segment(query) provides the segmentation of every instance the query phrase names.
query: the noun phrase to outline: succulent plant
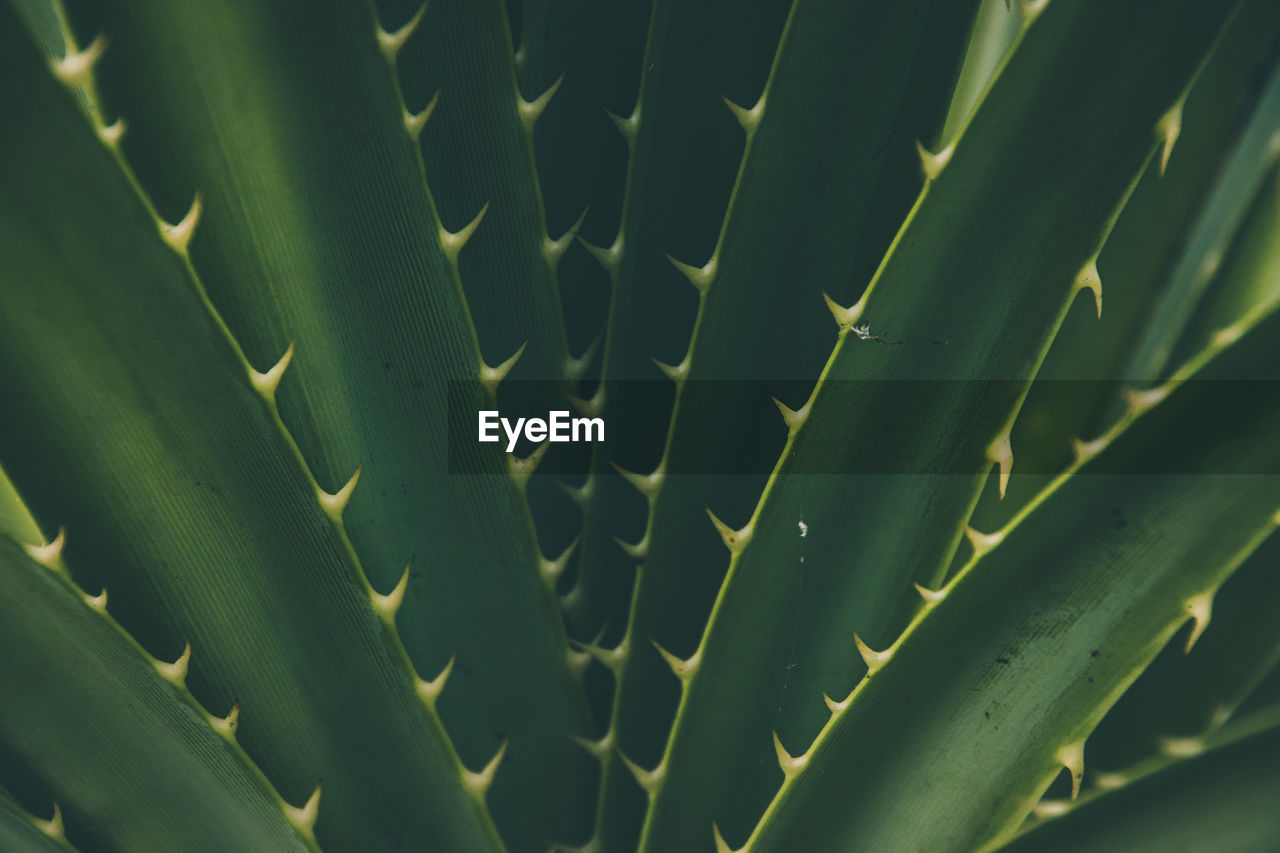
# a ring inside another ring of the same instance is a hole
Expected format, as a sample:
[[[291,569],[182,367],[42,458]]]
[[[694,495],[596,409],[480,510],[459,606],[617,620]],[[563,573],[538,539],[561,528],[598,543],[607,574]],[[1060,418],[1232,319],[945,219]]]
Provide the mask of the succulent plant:
[[[160,0],[6,0],[0,15],[0,850],[664,851],[1278,850],[1280,842],[1280,444],[1280,5],[1268,0],[661,0],[597,4],[573,0],[348,0],[176,3]],[[604,422],[604,442],[478,442],[477,413],[561,410]]]

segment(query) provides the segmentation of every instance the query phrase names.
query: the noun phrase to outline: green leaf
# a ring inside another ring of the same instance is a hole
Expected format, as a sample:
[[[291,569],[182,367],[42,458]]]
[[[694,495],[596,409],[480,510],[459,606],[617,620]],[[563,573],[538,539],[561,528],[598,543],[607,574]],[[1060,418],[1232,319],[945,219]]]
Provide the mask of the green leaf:
[[[469,91],[442,79],[437,119],[482,114],[503,150],[510,184],[453,188],[440,217],[422,176],[430,175],[406,119],[386,38],[410,19],[404,9],[378,23],[368,3],[321,3],[300,11],[280,4],[208,5],[189,10],[158,1],[77,6],[78,26],[100,28],[114,39],[99,72],[104,103],[130,123],[123,151],[161,210],[176,218],[199,190],[204,210],[190,249],[202,283],[254,366],[265,371],[294,343],[297,351],[278,393],[279,412],[317,481],[331,493],[362,472],[342,521],[374,589],[387,594],[411,568],[397,627],[418,673],[430,678],[457,660],[438,709],[466,767],[482,768],[505,742],[512,746],[489,801],[508,839],[523,846],[587,833],[596,767],[569,739],[590,729],[580,682],[570,670],[559,605],[539,574],[541,553],[523,494],[499,448],[470,441],[449,444],[451,425],[470,438],[476,409],[493,407],[481,373],[508,358],[526,340],[532,376],[562,375],[564,353],[552,280],[542,253],[542,225],[524,223],[537,203],[525,130],[519,119],[505,20],[495,5],[474,4],[466,21],[495,65],[484,79],[484,101],[468,108]],[[481,241],[476,298],[508,317],[489,346],[478,345],[464,294],[472,246],[444,233],[461,233],[491,192],[489,211],[470,239]],[[415,44],[452,15],[448,7],[429,11],[397,55],[411,58]],[[503,310],[485,288],[508,288],[523,300]],[[500,256],[517,266],[489,277],[482,266]],[[524,708],[507,697],[536,693],[543,701]],[[155,79],[184,80],[183,86],[152,86]],[[421,131],[430,161],[430,123]],[[512,637],[519,637],[521,655],[511,654]]]
[[[64,523],[68,531],[67,564],[87,589],[109,584],[116,616],[157,658],[174,660],[188,641],[193,649],[190,684],[207,707],[227,708],[241,700],[243,745],[289,803],[303,804],[323,776],[326,796],[317,830],[321,843],[370,849],[393,847],[404,837],[437,837],[444,846],[478,850],[498,844],[492,826],[421,688],[395,631],[378,615],[369,585],[351,553],[333,500],[328,507],[276,417],[274,407],[199,291],[173,232],[167,235],[123,169],[5,6],[0,7],[0,111],[24,131],[3,136],[0,179],[13,203],[0,209],[0,364],[0,402],[23,416],[0,419],[0,460],[37,520],[48,529]]]
[[[865,294],[853,310],[838,312],[843,334],[790,440],[762,502],[729,546],[734,555],[661,765],[666,774],[652,801],[644,838],[647,849],[691,849],[710,844],[709,822],[719,820],[727,838],[745,838],[753,821],[704,777],[712,767],[719,778],[778,783],[771,732],[796,752],[824,726],[821,695],[843,696],[866,670],[851,646],[851,630],[876,649],[888,646],[902,623],[912,580],[935,581],[946,568],[993,458],[1057,326],[1155,146],[1157,122],[1180,98],[1231,10],[1184,2],[1163,11],[1166,40],[1145,39],[1149,8],[1139,3],[1051,3],[1031,24],[959,139],[949,160],[924,191]],[[1087,45],[1089,63],[1074,62]]]
[[[1274,807],[1280,796],[1280,715],[1274,710],[1231,724],[1220,736],[1204,743],[1205,752],[1188,759],[1156,761],[1135,769],[1136,779],[1124,782],[1124,787],[1089,798],[1063,816],[1039,822],[1000,850],[1010,853],[1044,853],[1086,850],[1102,853],[1138,850],[1191,851],[1212,850],[1216,853],[1250,853],[1272,849],[1280,833],[1280,813]]]
[[[803,752],[752,839],[753,850],[836,848],[855,842],[870,849],[973,848],[1012,832],[1064,765],[1078,785],[1084,773],[1085,738],[1107,710],[1189,617],[1197,623],[1188,642],[1194,642],[1210,619],[1212,594],[1280,522],[1280,439],[1272,426],[1280,413],[1280,389],[1275,372],[1280,314],[1271,314],[1222,355],[1212,350],[1177,375],[1163,402],[1142,401],[1111,431],[1100,453],[1065,474],[948,583],[940,602],[928,604],[840,705],[814,743]]]
[[[103,615],[94,611],[59,573],[33,560],[9,539],[0,536],[0,577],[6,592],[0,602],[0,682],[6,686],[5,714],[0,715],[0,735],[10,759],[29,769],[66,808],[64,818],[71,836],[94,849],[224,851],[234,849],[314,851],[319,849],[286,819],[284,802],[233,741],[213,728],[214,720],[181,688],[162,678],[153,660]],[[21,850],[10,808],[0,809],[0,844],[6,850]],[[42,843],[27,842],[30,850],[69,849],[28,827]]]

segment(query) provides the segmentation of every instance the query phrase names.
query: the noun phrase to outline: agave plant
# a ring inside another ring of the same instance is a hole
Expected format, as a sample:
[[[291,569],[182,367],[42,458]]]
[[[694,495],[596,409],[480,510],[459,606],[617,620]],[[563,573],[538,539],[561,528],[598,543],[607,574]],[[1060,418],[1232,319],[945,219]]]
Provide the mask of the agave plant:
[[[1280,551],[1280,234],[1280,5],[1268,0],[658,0],[604,4],[567,0],[350,0],[178,3],[155,0],[6,0],[0,22],[0,850],[872,851],[1280,850]],[[603,423],[604,442],[478,441],[477,417],[563,410]]]

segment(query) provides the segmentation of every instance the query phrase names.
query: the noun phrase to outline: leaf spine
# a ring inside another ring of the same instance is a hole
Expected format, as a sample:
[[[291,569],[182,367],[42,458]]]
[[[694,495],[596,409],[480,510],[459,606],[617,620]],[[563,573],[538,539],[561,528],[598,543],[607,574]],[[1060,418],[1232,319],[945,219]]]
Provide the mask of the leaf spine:
[[[111,125],[101,124],[97,127],[97,133],[101,141],[109,148],[113,150],[117,150],[120,142],[124,136],[127,129],[127,124],[123,119],[117,118]]]
[[[1173,758],[1187,758],[1196,756],[1205,750],[1206,745],[1203,739],[1198,737],[1157,737],[1157,748],[1160,754]]]
[[[852,698],[852,692],[843,700],[838,701],[831,698],[829,694],[823,692],[823,699],[826,706],[833,715],[841,712],[847,708]]]
[[[824,290],[823,295],[824,301],[834,318],[842,333],[853,327],[859,320],[865,307],[864,298],[847,308],[840,305],[828,294]]]
[[[490,367],[481,360],[479,374],[482,383],[490,395],[496,395],[497,389],[500,384],[507,376],[523,354],[527,346],[527,341],[520,345],[514,354],[496,366]]]
[[[522,123],[527,133],[532,135],[536,123],[562,84],[564,79],[563,73],[548,89],[532,101],[526,101],[517,90],[517,110]]]
[[[1005,496],[1013,462],[1013,455],[1009,431],[1007,427],[987,448],[987,459],[998,466],[998,486],[999,496],[1002,501]]]
[[[547,439],[531,451],[528,456],[520,458],[512,454],[507,454],[508,471],[517,488],[523,491],[527,485],[529,479],[535,472],[550,447],[550,443]]]
[[[597,387],[591,398],[584,399],[571,393],[566,393],[566,397],[575,410],[581,415],[587,417],[597,417],[603,414],[605,402],[606,389],[603,381]]]
[[[748,109],[733,102],[726,96],[722,96],[723,100],[748,135],[752,134],[763,117],[766,97],[763,93],[755,104]]]
[[[188,246],[200,219],[203,207],[202,196],[198,192],[193,196],[193,201],[187,212],[181,220],[174,224],[161,223],[160,229],[162,237],[172,249],[183,256],[187,255]]]
[[[170,664],[156,659],[154,663],[155,668],[163,678],[178,687],[184,687],[191,656],[191,643],[187,642],[183,652],[179,658]]]
[[[282,810],[286,819],[303,836],[314,841],[314,827],[317,819],[322,788],[322,782],[318,781],[315,788],[303,807],[294,807],[286,801],[282,800]]]
[[[793,410],[776,397],[771,397],[773,401],[778,408],[788,429],[789,433],[793,434],[801,427],[807,418],[811,408],[812,398],[806,401],[804,405],[798,410]]]
[[[947,589],[945,586],[937,590],[931,590],[918,583],[913,583],[914,588],[926,604],[931,605],[941,602],[947,596]]]
[[[1101,279],[1097,267],[1097,257],[1093,256],[1078,273],[1075,284],[1076,291],[1090,290],[1094,297],[1097,316],[1100,320],[1102,313],[1103,292]]]
[[[807,753],[796,756],[792,756],[784,747],[776,731],[772,735],[774,748],[778,763],[786,779],[790,779],[799,773],[807,763],[808,757]]]
[[[386,595],[379,594],[371,588],[370,592],[371,604],[385,624],[394,627],[396,615],[402,604],[410,574],[410,566],[406,565],[403,574],[394,588]]]
[[[226,717],[211,716],[209,721],[212,728],[228,742],[234,743],[240,712],[240,702],[236,700]]]
[[[1072,788],[1071,797],[1073,801],[1078,797],[1084,774],[1084,752],[1085,742],[1081,740],[1067,745],[1060,749],[1057,757],[1061,763],[1067,770],[1070,775]]]
[[[623,234],[620,229],[614,241],[608,248],[598,246],[587,241],[579,235],[575,235],[577,240],[601,265],[612,276],[616,275],[620,263],[623,250]]]
[[[570,735],[571,739],[594,757],[602,761],[614,752],[615,740],[614,733],[612,728],[599,738],[593,739],[576,735]]]
[[[295,342],[291,340],[288,348],[281,358],[266,373],[261,373],[249,368],[251,382],[260,395],[269,402],[274,402],[276,391],[293,357],[295,350]]]
[[[1185,93],[1157,122],[1156,131],[1158,138],[1162,140],[1159,171],[1160,177],[1164,176],[1175,144],[1180,134],[1182,123],[1183,108],[1186,97]]]
[[[1043,799],[1033,806],[1032,811],[1036,818],[1045,819],[1059,816],[1070,810],[1072,805],[1070,800],[1052,799]]]
[[[476,800],[483,802],[488,789],[492,786],[493,780],[508,748],[508,742],[504,741],[493,756],[480,771],[476,772],[467,770],[464,766],[462,773],[464,786]]]
[[[409,21],[394,32],[388,32],[379,25],[377,27],[377,38],[380,50],[388,62],[394,63],[400,50],[416,30],[424,16],[427,6],[425,2],[409,20]]]
[[[590,209],[589,204],[560,238],[554,240],[548,235],[544,235],[543,244],[543,255],[546,262],[552,270],[556,269],[560,260],[568,249],[579,232]]]
[[[853,638],[857,649],[867,667],[867,676],[872,675],[882,667],[892,656],[894,650],[892,646],[878,652],[872,649],[862,639],[858,633],[854,631]]]
[[[607,648],[594,643],[588,643],[578,642],[577,645],[605,667],[616,673],[620,672],[625,665],[629,655],[629,638],[624,637],[615,648]]]
[[[426,705],[434,710],[437,701],[446,686],[449,677],[453,670],[456,658],[451,656],[439,673],[433,679],[429,680],[418,678],[417,683],[417,692],[419,696]]]
[[[73,45],[67,44],[64,58],[51,61],[51,70],[60,82],[71,88],[83,88],[91,82],[93,68],[105,52],[107,45],[106,35],[100,33],[87,47],[76,52]]]
[[[546,584],[553,589],[566,567],[569,560],[580,543],[581,535],[575,537],[563,551],[555,559],[540,556],[539,567],[540,574]]]
[[[470,222],[457,232],[450,232],[441,224],[439,228],[439,238],[443,249],[450,262],[456,264],[459,254],[479,226],[489,208],[487,201],[479,212]]]
[[[1127,406],[1133,415],[1140,415],[1162,402],[1170,392],[1169,386],[1161,385],[1145,390],[1139,390],[1131,388],[1123,389],[1124,398]]]
[[[406,108],[403,112],[403,120],[406,131],[413,142],[418,143],[422,132],[439,102],[440,94],[438,90],[423,109],[416,114],[410,113]]]
[[[53,806],[53,813],[50,819],[44,820],[33,818],[34,825],[44,835],[55,840],[66,841],[64,819],[59,804],[54,801]]]
[[[39,546],[24,544],[23,548],[31,559],[49,569],[55,571],[62,571],[61,555],[66,541],[66,526],[61,526],[55,538],[46,544]]]
[[[710,508],[706,508],[706,512],[728,549],[735,554],[741,551],[747,544],[753,531],[753,524],[749,522],[741,528],[736,530],[728,526],[713,513]]]
[[[1076,464],[1083,464],[1101,453],[1110,443],[1105,435],[1099,438],[1087,442],[1077,438],[1072,438],[1071,445]]]
[[[718,251],[713,253],[711,257],[703,266],[699,267],[684,263],[676,259],[670,254],[665,255],[668,261],[701,293],[705,293],[714,280],[718,269]]]
[[[940,175],[951,159],[955,148],[955,140],[936,153],[929,152],[918,139],[915,144],[924,177],[927,182],[932,182]]]
[[[696,672],[700,663],[700,648],[693,653],[689,658],[685,659],[678,657],[665,649],[655,640],[651,640],[653,645],[678,679],[683,683],[687,683]]]
[[[610,465],[629,483],[648,499],[653,500],[660,490],[665,478],[665,456],[652,472],[646,475],[630,471],[611,461]]]
[[[582,379],[597,355],[603,339],[603,332],[595,337],[579,357],[570,356],[566,357],[565,375],[571,381],[576,382]]]
[[[322,507],[334,523],[341,523],[344,510],[348,504],[361,474],[362,466],[358,466],[351,477],[337,492],[330,494],[317,486],[318,499]]]
[[[690,356],[687,352],[685,356],[679,364],[673,365],[663,362],[656,358],[650,357],[654,364],[670,379],[678,385],[682,384],[687,377],[691,366]]]
[[[96,596],[91,596],[84,594],[84,600],[91,608],[103,614],[107,614],[108,598],[107,588],[103,587],[100,593]]]
[[[1184,648],[1184,653],[1189,653],[1208,626],[1211,618],[1214,590],[1208,590],[1189,599],[1185,604],[1186,609],[1193,620],[1193,626]]]
[[[986,534],[977,531],[966,523],[963,527],[964,535],[972,547],[975,557],[981,557],[999,545],[1003,540],[1005,535],[1002,531]]]
[[[748,853],[749,842],[738,848],[733,848],[725,841],[717,824],[713,822],[712,826],[715,845],[716,853]]]
[[[665,761],[660,763],[652,770],[646,770],[633,761],[619,748],[615,752],[643,790],[651,796],[658,790],[665,775]]]
[[[629,144],[633,142],[638,131],[640,117],[639,106],[637,105],[629,116],[625,117],[619,115],[607,109],[605,111],[608,116],[623,137]]]

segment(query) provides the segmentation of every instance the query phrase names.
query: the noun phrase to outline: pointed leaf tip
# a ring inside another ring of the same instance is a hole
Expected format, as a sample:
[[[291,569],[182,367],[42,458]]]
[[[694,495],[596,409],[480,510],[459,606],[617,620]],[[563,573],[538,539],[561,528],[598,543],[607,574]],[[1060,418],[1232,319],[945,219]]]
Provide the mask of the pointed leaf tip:
[[[526,101],[517,91],[517,109],[522,123],[527,133],[532,134],[537,121],[557,92],[564,80],[563,73],[548,89],[532,101]]]
[[[545,583],[553,589],[566,567],[568,562],[580,543],[581,535],[575,537],[563,551],[555,558],[540,557],[540,573]]]
[[[630,557],[635,560],[641,561],[647,558],[649,546],[649,540],[647,530],[646,535],[637,542],[633,543],[627,541],[619,537],[613,537],[613,541]]]
[[[193,197],[193,201],[187,212],[181,220],[175,224],[161,223],[161,234],[166,243],[175,251],[185,256],[191,239],[198,224],[202,211],[203,204],[201,195],[198,191]]]
[[[567,379],[573,382],[581,380],[586,374],[588,369],[595,359],[599,351],[603,338],[603,332],[600,332],[590,343],[580,356],[575,357],[571,355],[566,358],[565,374]]]
[[[731,848],[724,838],[717,824],[713,822],[712,827],[716,853],[744,853],[746,846],[737,849]]]
[[[85,602],[93,609],[101,613],[106,614],[108,605],[108,595],[107,590],[104,586],[98,596],[90,596],[86,594],[84,597]]]

